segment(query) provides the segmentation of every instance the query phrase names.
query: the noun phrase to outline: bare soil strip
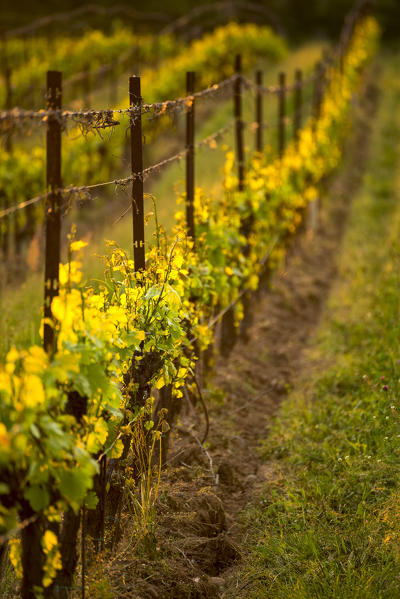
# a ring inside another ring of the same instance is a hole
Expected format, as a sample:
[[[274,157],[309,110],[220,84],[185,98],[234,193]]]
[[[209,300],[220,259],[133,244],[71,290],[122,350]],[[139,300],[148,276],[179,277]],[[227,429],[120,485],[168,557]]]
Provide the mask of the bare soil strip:
[[[368,82],[356,111],[355,125],[347,147],[344,167],[327,185],[315,230],[304,232],[295,239],[283,267],[273,277],[270,285],[258,293],[251,305],[253,321],[246,335],[247,341],[239,340],[227,361],[219,358],[213,383],[217,391],[206,399],[210,409],[210,432],[205,449],[199,441],[204,425],[199,408],[193,409],[189,407],[174,431],[168,468],[164,474],[160,490],[155,538],[140,553],[129,541],[129,514],[125,514],[128,531],[120,546],[120,554],[106,566],[113,597],[179,599],[190,599],[232,597],[234,593],[236,566],[241,556],[241,544],[247,533],[241,522],[241,512],[257,495],[270,476],[267,466],[258,457],[257,446],[265,437],[282,399],[295,385],[298,378],[309,366],[305,361],[304,350],[319,321],[320,315],[336,275],[336,262],[351,200],[361,183],[366,165],[371,128],[378,101],[378,89]],[[377,80],[375,72],[368,81]]]

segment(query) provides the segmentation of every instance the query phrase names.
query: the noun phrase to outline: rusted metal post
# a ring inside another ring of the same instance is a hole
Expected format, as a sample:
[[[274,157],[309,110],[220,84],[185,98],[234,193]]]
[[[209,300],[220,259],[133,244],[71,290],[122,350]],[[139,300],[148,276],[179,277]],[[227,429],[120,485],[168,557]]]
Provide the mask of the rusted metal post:
[[[237,54],[235,58],[235,72],[237,76],[234,82],[233,94],[234,102],[235,133],[236,141],[236,153],[238,172],[238,187],[239,191],[243,191],[244,187],[244,147],[243,132],[242,109],[242,58],[240,54]]]
[[[297,69],[295,72],[294,104],[293,129],[293,139],[297,142],[302,123],[302,116],[303,94],[303,78],[301,69]]]
[[[285,139],[286,133],[285,129],[286,101],[286,76],[284,72],[280,72],[279,75],[279,81],[278,104],[278,155],[282,158],[284,152],[285,146]]]
[[[131,143],[131,168],[133,177],[132,186],[133,237],[134,261],[134,265],[135,271],[144,270],[145,266],[144,216],[143,187],[143,149],[142,132],[141,109],[142,102],[141,93],[141,81],[139,76],[129,77],[129,88],[130,106],[134,109],[131,114],[130,121]]]
[[[263,146],[263,96],[261,88],[263,84],[263,72],[260,70],[256,70],[256,87],[257,85],[256,94],[255,118],[256,120],[256,140],[255,146],[257,152],[262,152]]]
[[[53,298],[59,293],[59,272],[61,229],[61,196],[60,192],[61,184],[61,126],[59,120],[53,116],[49,116],[47,128],[46,149],[46,182],[47,194],[45,208],[45,279],[44,302],[44,319],[52,319],[51,304]],[[62,101],[62,74],[58,71],[47,71],[47,108],[51,110],[61,109]],[[53,351],[55,343],[55,335],[53,326],[45,320],[43,342],[44,348],[49,354]]]
[[[194,210],[195,166],[195,151],[194,147],[195,127],[195,101],[193,97],[189,102],[186,112],[186,221],[188,234],[194,241],[195,237]],[[186,86],[187,96],[192,96],[195,89],[195,73],[192,71],[186,73]]]

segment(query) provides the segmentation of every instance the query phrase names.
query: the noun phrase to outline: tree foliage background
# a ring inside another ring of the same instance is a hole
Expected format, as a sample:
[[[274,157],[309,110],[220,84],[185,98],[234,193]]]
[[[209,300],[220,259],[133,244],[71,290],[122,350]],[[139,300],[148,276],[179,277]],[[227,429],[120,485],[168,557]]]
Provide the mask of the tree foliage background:
[[[253,0],[260,6],[264,6],[274,13],[278,19],[284,32],[292,38],[297,39],[312,35],[324,35],[333,36],[337,35],[345,15],[353,4],[353,0]],[[78,0],[16,0],[0,0],[0,33],[8,29],[24,25],[37,18],[51,13],[71,10],[82,6],[86,3]],[[213,4],[216,0],[149,0],[145,3],[138,0],[129,3],[124,0],[114,2],[110,0],[95,0],[97,4],[105,6],[125,5],[130,8],[134,8],[142,12],[155,12],[162,13],[172,20],[187,13],[192,9],[202,4]],[[384,28],[386,36],[392,38],[398,35],[400,23],[400,0],[376,0],[375,4],[376,12]],[[91,16],[86,18],[86,26],[110,27],[110,18]],[[67,31],[69,23],[65,22],[64,26]]]

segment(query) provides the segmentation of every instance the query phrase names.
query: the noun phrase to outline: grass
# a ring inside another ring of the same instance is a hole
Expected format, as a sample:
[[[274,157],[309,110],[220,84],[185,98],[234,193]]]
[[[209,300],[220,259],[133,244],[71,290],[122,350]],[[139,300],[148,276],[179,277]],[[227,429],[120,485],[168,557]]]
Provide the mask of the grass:
[[[41,342],[38,334],[43,293],[43,274],[41,269],[37,272],[30,272],[19,287],[11,286],[0,291],[0,309],[2,316],[0,323],[0,360],[13,344],[20,346]],[[96,215],[96,202],[92,204],[87,212],[72,212],[72,219],[77,222],[78,236],[90,240],[90,250],[86,255],[84,266],[85,275],[89,278],[98,278],[102,276],[103,264],[97,255],[105,253],[105,239],[114,239],[121,247],[128,248],[132,247],[132,225],[130,212],[115,225],[115,219],[130,202],[129,189],[125,195],[120,191],[119,198],[111,195],[105,197],[99,211],[103,218]],[[156,198],[157,209],[159,222],[168,229],[172,226],[177,194],[184,189],[184,161],[174,164],[145,186],[145,191]],[[202,187],[212,194],[220,194],[222,187],[222,171],[226,150],[233,147],[233,135],[230,131],[222,143],[218,144],[216,149],[199,149],[196,158],[196,185]],[[278,65],[271,66],[260,63],[259,67],[265,66],[265,85],[276,83],[279,70],[286,70],[292,78],[294,69],[301,66],[305,71],[310,70],[321,55],[324,45],[319,42],[311,42],[291,52],[287,59]],[[232,101],[212,104],[212,111],[197,123],[196,132],[198,142],[225,125],[232,118]],[[158,161],[164,151],[168,149],[167,154],[173,154],[184,146],[184,132],[179,125],[174,133],[178,138],[178,148],[174,147],[171,137],[163,136],[161,140],[146,149],[148,164]],[[275,123],[277,111],[276,95],[265,100],[264,114],[266,123]],[[244,120],[252,123],[254,116],[254,99],[251,91],[247,91],[244,98]],[[253,132],[245,130],[245,142],[249,152],[253,147]],[[148,197],[145,202],[145,212],[152,211],[152,201]],[[104,216],[104,201],[112,204],[112,209]],[[276,144],[275,136],[268,137],[266,132],[265,143]],[[71,221],[70,215],[64,224],[64,234],[66,234]],[[146,239],[151,238],[152,228],[151,223],[146,232]]]
[[[260,500],[245,513],[245,521],[252,533],[245,564],[240,574],[239,591],[232,591],[231,597],[286,599],[394,599],[400,597],[400,495],[399,491],[400,473],[400,242],[400,118],[396,108],[400,99],[399,60],[386,56],[381,88],[385,90],[375,127],[369,169],[362,188],[353,201],[348,228],[339,260],[339,283],[335,287],[318,333],[309,352],[310,362],[316,366],[307,373],[307,380],[283,404],[271,434],[262,447],[262,454],[274,473]]]

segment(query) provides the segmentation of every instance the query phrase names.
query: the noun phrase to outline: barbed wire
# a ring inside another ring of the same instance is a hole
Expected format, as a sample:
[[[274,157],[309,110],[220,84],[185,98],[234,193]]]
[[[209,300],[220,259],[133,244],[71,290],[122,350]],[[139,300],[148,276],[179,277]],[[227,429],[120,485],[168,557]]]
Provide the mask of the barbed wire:
[[[287,93],[295,91],[297,89],[301,89],[310,83],[316,81],[318,76],[314,73],[301,80],[301,82],[296,82],[292,84],[283,86],[275,85],[271,86],[267,86],[259,85],[254,81],[242,75],[241,78],[246,88],[261,92],[267,95],[271,95],[282,93],[282,91]]]
[[[234,124],[233,120],[232,122],[216,131],[205,138],[199,142],[195,143],[195,148],[200,148],[204,146],[209,145],[213,142],[222,137],[230,130],[233,128]]]
[[[185,105],[189,107],[193,100],[217,92],[235,81],[240,77],[246,86],[273,94],[282,90],[291,91],[316,79],[318,74],[314,73],[300,82],[285,87],[277,86],[264,87],[259,85],[242,75],[235,74],[228,78],[208,88],[186,97],[168,101],[133,106],[127,109],[111,109],[96,111],[63,111],[53,110],[31,111],[21,110],[17,108],[10,111],[0,111],[0,133],[2,129],[1,125],[13,116],[16,121],[26,118],[35,118],[40,117],[41,121],[46,123],[50,117],[59,118],[75,118],[78,125],[83,128],[89,127],[88,122],[96,129],[115,126],[120,123],[113,120],[113,114],[129,114],[131,119],[134,115],[139,113],[143,114],[152,110],[158,114],[165,114],[172,108]],[[182,158],[186,153],[186,149],[177,154],[143,170],[142,175],[132,175],[123,179],[117,179],[101,183],[83,186],[73,186],[63,189],[54,190],[53,193],[60,193],[64,196],[70,197],[73,195],[90,196],[90,190],[110,185],[123,186],[139,177],[145,178],[154,171],[174,161]],[[0,211],[0,219],[36,203],[48,197],[50,193],[46,193],[14,206],[9,207]],[[197,147],[208,144],[228,129],[232,125],[223,128],[197,144]],[[284,121],[289,124],[296,115],[291,117],[285,116]],[[244,126],[250,126],[254,128],[260,125],[256,123],[248,124],[243,123]],[[262,124],[263,128],[272,128],[278,125]],[[365,0],[361,0],[360,5],[368,4]],[[326,57],[325,62],[329,61],[332,57]]]
[[[53,191],[45,193],[13,206],[0,210],[0,220],[18,211],[42,201],[51,195],[51,193],[60,194],[69,202],[74,196],[79,198],[83,201],[92,200],[91,192],[92,190],[113,185],[116,187],[123,187],[139,178],[144,181],[153,173],[160,170],[170,164],[183,158],[187,152],[187,148],[155,164],[143,169],[142,175],[134,174],[121,179],[115,179],[103,182],[80,186],[70,186],[66,188],[60,188]],[[233,128],[235,122],[233,119],[229,124],[219,129],[202,140],[196,143],[194,147],[198,149],[208,145],[212,149],[212,143],[224,135]],[[287,125],[291,124],[297,114],[303,114],[302,109],[292,115],[286,115],[282,120]],[[242,126],[254,131],[260,125],[255,122],[248,122],[241,120]],[[262,128],[266,130],[270,130],[278,128],[280,124],[279,120],[273,124],[262,123]],[[114,224],[116,224],[131,209],[130,205],[117,219]],[[303,108],[313,103],[311,99],[302,104]]]
[[[268,123],[261,123],[261,124],[255,121],[248,122],[244,121],[242,121],[243,127],[253,132],[260,128],[264,130],[271,130],[276,129],[279,127],[279,123],[276,123],[276,122],[272,124]]]
[[[80,186],[71,186],[64,188],[58,188],[26,201],[20,203],[14,206],[9,207],[0,211],[0,220],[5,217],[10,215],[29,206],[44,200],[48,197],[59,194],[68,201],[74,196],[78,197],[83,200],[93,199],[89,193],[93,190],[113,185],[117,187],[123,187],[137,179],[145,180],[154,172],[180,159],[187,153],[186,149],[159,162],[143,170],[141,174],[133,174],[127,177],[120,179],[115,179],[103,182]]]
[[[233,122],[208,136],[201,141],[195,144],[195,148],[200,148],[206,146],[212,147],[211,144],[224,135],[228,131],[233,128]],[[175,155],[170,158],[164,160],[150,168],[142,172],[148,176],[152,172],[156,171],[170,163],[182,158],[186,155],[188,150],[184,148],[184,150]],[[114,221],[114,225],[118,223],[131,209],[132,205],[130,204],[118,218]]]
[[[96,110],[51,110],[43,109],[36,111],[16,108],[0,111],[0,134],[9,134],[11,126],[21,126],[27,121],[37,120],[39,124],[47,125],[49,118],[55,119],[65,130],[67,121],[71,120],[73,124],[78,126],[83,134],[90,131],[113,127],[121,123],[113,119],[114,115],[127,115],[134,120],[139,113],[143,115],[151,113],[155,117],[164,115],[171,112],[187,108],[193,101],[220,94],[222,92],[240,78],[247,89],[258,90],[266,94],[277,94],[283,91],[290,92],[311,82],[316,80],[317,75],[313,74],[303,80],[300,84],[296,83],[282,87],[276,86],[260,86],[245,76],[237,74],[233,75],[198,92],[171,100],[135,105],[128,108],[112,108]]]
[[[46,193],[39,196],[37,196],[26,201],[20,203],[16,205],[0,210],[0,220],[20,210],[44,200],[50,194]]]
[[[114,114],[123,114],[133,112],[131,109],[121,110],[113,110],[109,109],[100,111],[90,110],[86,111],[52,110],[43,109],[38,111],[33,111],[16,108],[9,111],[0,111],[0,134],[8,134],[12,129],[24,127],[27,121],[37,121],[37,124],[47,125],[50,119],[56,120],[64,131],[69,120],[80,129],[83,135],[90,131],[114,127],[120,123],[114,119]]]
[[[221,128],[205,138],[199,142],[196,143],[194,147],[197,149],[206,146],[211,144],[221,137],[230,130],[233,126],[233,122],[226,126]],[[180,159],[188,153],[186,147],[184,150],[168,159],[164,160],[150,168],[143,171],[144,174],[147,170],[147,176],[152,171],[158,170],[164,166],[176,160]],[[132,205],[130,204],[117,218],[113,223],[113,225],[117,224],[131,209]]]
[[[85,133],[89,131],[109,127],[113,127],[119,123],[113,120],[114,115],[128,115],[134,122],[138,114],[144,115],[150,113],[154,116],[161,116],[174,111],[183,109],[191,105],[194,100],[202,99],[206,97],[218,95],[235,82],[240,75],[235,74],[202,90],[193,94],[171,100],[135,105],[125,109],[121,108],[93,110],[62,110],[44,109],[37,111],[16,108],[9,110],[0,110],[0,134],[9,133],[12,126],[22,126],[24,122],[37,120],[38,124],[47,125],[50,118],[57,120],[62,128],[66,129],[66,123],[70,120]]]

